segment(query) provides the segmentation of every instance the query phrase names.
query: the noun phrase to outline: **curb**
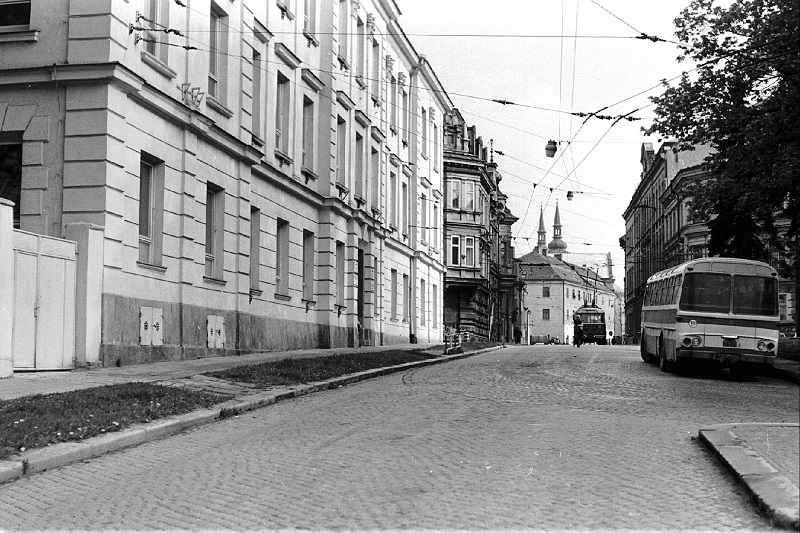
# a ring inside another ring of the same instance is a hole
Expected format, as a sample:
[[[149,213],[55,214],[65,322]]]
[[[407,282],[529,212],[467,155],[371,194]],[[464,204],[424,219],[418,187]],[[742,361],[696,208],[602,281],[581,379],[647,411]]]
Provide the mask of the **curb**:
[[[779,472],[768,462],[754,451],[731,430],[739,424],[723,424],[699,431],[699,439],[716,455],[738,480],[742,482],[760,507],[776,526],[791,529],[800,530],[800,489],[791,481]],[[794,427],[798,424],[759,424],[775,426],[780,425]]]
[[[338,377],[323,381],[300,385],[290,389],[277,389],[236,398],[220,404],[212,408],[193,411],[188,413],[126,428],[119,431],[94,437],[81,442],[67,442],[23,452],[0,461],[0,484],[8,482],[33,473],[40,472],[96,457],[128,447],[138,445],[181,432],[187,429],[232,417],[244,412],[264,407],[286,400],[300,397],[308,394],[337,388],[353,383],[398,372],[447,362],[501,349],[506,346],[498,346],[469,352],[450,355],[387,367],[378,368]]]

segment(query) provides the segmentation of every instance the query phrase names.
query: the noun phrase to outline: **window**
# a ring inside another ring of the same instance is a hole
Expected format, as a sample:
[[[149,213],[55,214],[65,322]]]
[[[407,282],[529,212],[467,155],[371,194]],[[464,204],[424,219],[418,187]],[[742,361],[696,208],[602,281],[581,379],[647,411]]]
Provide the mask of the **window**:
[[[460,204],[461,182],[458,180],[450,180],[448,183],[449,194],[451,207],[455,209],[459,208]]]
[[[371,163],[370,167],[372,179],[372,208],[381,211],[381,168],[380,153],[379,149],[373,146],[371,149]]]
[[[460,236],[451,236],[451,249],[450,264],[454,266],[459,266],[461,258],[460,247]]]
[[[542,320],[549,321],[550,319],[550,309],[543,309],[542,312]]]
[[[355,194],[358,198],[363,199],[364,195],[365,167],[365,141],[363,132],[356,132],[355,153]]]
[[[165,64],[167,62],[168,48],[168,33],[159,31],[165,28],[169,28],[168,14],[169,6],[168,0],[145,0],[144,11],[144,16],[142,20],[142,25],[145,29],[144,32],[145,50],[150,54],[156,57]],[[2,8],[3,2],[0,0],[0,20],[2,17]],[[30,9],[30,2],[28,2],[28,9]]]
[[[162,262],[163,213],[163,204],[164,186],[163,182],[164,170],[163,163],[143,155],[140,162],[139,211],[139,263],[161,266]]]
[[[546,286],[542,287],[542,296],[546,298],[549,298],[550,296],[550,288],[549,286]]]
[[[347,176],[346,161],[347,135],[347,127],[346,122],[340,115],[337,119],[337,153],[336,164],[337,162],[336,178],[337,184],[346,185]]]
[[[402,231],[403,235],[407,235],[409,227],[408,226],[408,187],[407,183],[402,183],[401,190],[402,188],[402,194],[401,198],[402,202],[402,209],[401,213],[402,219]]]
[[[733,314],[772,316],[779,316],[778,289],[777,278],[762,278],[750,276],[733,275]]]
[[[426,321],[426,285],[424,279],[420,279],[420,324],[425,325]]]
[[[12,139],[6,139],[4,133],[0,133],[0,197],[10,201],[14,202],[13,211],[13,227],[20,229],[21,201],[22,165],[22,147],[21,136],[17,135]]]
[[[421,240],[423,244],[427,243],[428,237],[428,221],[427,212],[428,208],[427,203],[427,198],[425,194],[420,195],[420,220]]]
[[[216,5],[212,3],[211,9],[209,17],[210,22],[209,35],[209,55],[208,96],[213,99],[223,103],[225,99],[225,81],[227,77],[227,16]]]
[[[427,157],[428,132],[427,127],[428,127],[427,110],[423,107],[421,110],[421,141],[422,145],[421,148],[421,152],[423,157]]]
[[[316,0],[304,0],[304,12],[303,29],[306,33],[314,35],[316,28]]]
[[[314,233],[304,229],[303,236],[303,263],[302,267],[303,283],[303,299],[309,301],[314,301],[314,278],[315,250]]]
[[[377,40],[373,39],[372,46],[372,71],[371,75],[372,81],[372,95],[373,101],[378,105],[380,101],[380,71],[381,67],[380,46]]]
[[[289,233],[290,227],[289,222],[281,219],[277,219],[276,236],[276,283],[275,294],[279,295],[288,296],[289,290]]]
[[[261,235],[260,216],[260,209],[251,206],[250,213],[251,218],[250,223],[250,292],[256,291],[260,293],[260,252],[261,248],[260,239]]]
[[[464,184],[464,209],[468,211],[474,211],[475,203],[475,198],[474,189],[475,183],[467,180]]]
[[[731,296],[731,276],[727,274],[697,273],[686,273],[684,280],[680,304],[680,308],[684,310],[721,313],[729,313]]]
[[[335,301],[336,305],[344,306],[345,300],[345,267],[346,263],[345,250],[345,244],[340,241],[336,241],[336,253],[335,262],[336,274]]]
[[[29,29],[31,8],[31,0],[0,0],[0,27],[4,30],[25,30]]]
[[[409,277],[406,273],[403,276],[403,321],[407,322],[410,318],[411,298],[409,282]]]
[[[259,138],[263,138],[261,121],[262,107],[262,74],[263,68],[261,54],[257,51],[253,49],[252,56],[253,77],[252,102],[252,134]]]
[[[408,94],[405,89],[401,89],[401,101],[402,109],[401,107],[402,117],[402,126],[401,137],[404,142],[407,142],[409,134],[409,130],[408,101]]]
[[[433,245],[435,250],[439,250],[439,210],[438,203],[434,203],[433,208]]]
[[[434,329],[438,327],[438,294],[437,285],[433,284],[432,287],[432,308],[431,306],[432,314],[432,325]]]
[[[356,43],[356,52],[357,56],[356,59],[355,72],[357,76],[363,78],[365,74],[365,57],[366,37],[365,24],[360,18],[357,20]]]
[[[275,149],[280,151],[285,154],[289,154],[289,119],[291,110],[290,107],[290,80],[278,71],[277,80],[276,103],[276,118]]]
[[[470,267],[475,267],[474,246],[474,237],[465,237],[465,248],[464,252],[465,258],[465,266]]]
[[[224,233],[224,189],[207,182],[206,210],[205,277],[219,280],[223,279]]]
[[[397,82],[396,78],[392,75],[390,79],[390,127],[392,131],[396,133],[397,129]]]
[[[345,61],[348,61],[349,53],[348,45],[349,35],[349,21],[348,6],[349,0],[340,0],[339,5],[339,58]]]
[[[433,167],[435,171],[438,171],[439,167],[440,140],[438,131],[438,125],[434,124],[433,127],[433,142],[434,152]]]
[[[397,208],[396,204],[397,194],[397,176],[394,170],[390,172],[390,187],[387,193],[387,201],[390,214],[390,225],[397,227]]]
[[[304,95],[303,106],[303,133],[302,156],[301,167],[313,171],[315,158],[314,147],[314,102]]]
[[[396,320],[397,318],[397,306],[398,284],[398,274],[396,269],[391,269],[391,298],[390,305],[391,319]]]

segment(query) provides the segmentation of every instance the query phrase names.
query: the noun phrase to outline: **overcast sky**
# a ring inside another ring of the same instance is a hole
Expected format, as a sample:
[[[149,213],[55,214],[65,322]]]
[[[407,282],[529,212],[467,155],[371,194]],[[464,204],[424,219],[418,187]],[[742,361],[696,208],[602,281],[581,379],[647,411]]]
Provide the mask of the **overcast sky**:
[[[676,44],[630,38],[642,33],[674,41],[674,20],[690,0],[654,2],[635,0],[396,0],[402,14],[400,22],[419,54],[425,54],[451,98],[468,123],[474,124],[486,143],[491,139],[504,156],[496,156],[503,179],[501,189],[510,197],[508,207],[521,219],[513,227],[518,258],[535,247],[540,210],[543,206],[548,242],[552,239],[556,201],[559,205],[564,238],[570,253],[585,254],[586,264],[600,263],[606,252],[612,252],[616,282],[622,286],[624,255],[617,242],[625,231],[622,217],[641,175],[640,152],[643,141],[659,146],[659,136],[646,137],[640,130],[653,118],[653,108],[647,97],[662,93],[659,82],[679,75],[692,66],[675,60],[678,52]],[[630,116],[646,119],[634,122],[591,119],[583,125],[584,119],[560,112],[595,112],[607,106],[603,114],[618,116],[639,109]],[[549,139],[561,141],[555,158],[545,157],[545,147]],[[518,106],[493,103],[496,98],[522,104]],[[569,191],[575,191],[573,201],[566,200]]]

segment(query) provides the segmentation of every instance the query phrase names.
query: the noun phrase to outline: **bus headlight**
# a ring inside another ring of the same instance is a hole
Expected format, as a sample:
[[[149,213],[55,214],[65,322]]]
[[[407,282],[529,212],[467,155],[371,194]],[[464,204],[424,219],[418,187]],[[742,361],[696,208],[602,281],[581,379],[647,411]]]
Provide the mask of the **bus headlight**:
[[[687,348],[691,346],[692,342],[692,339],[688,337],[684,337],[682,341],[682,345]]]
[[[766,341],[762,340],[758,340],[757,345],[757,349],[761,351],[765,351],[767,349],[767,345]]]
[[[772,342],[768,342],[766,346],[767,350],[769,351],[773,351],[775,347],[775,344]]]

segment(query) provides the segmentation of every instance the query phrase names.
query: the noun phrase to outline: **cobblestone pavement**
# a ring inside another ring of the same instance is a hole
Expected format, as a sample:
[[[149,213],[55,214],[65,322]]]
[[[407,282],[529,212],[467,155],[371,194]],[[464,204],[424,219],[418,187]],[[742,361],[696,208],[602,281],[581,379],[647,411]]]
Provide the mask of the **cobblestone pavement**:
[[[314,530],[620,530],[772,530],[745,492],[695,438],[701,426],[733,422],[799,422],[800,387],[770,378],[741,382],[664,374],[640,360],[637,347],[589,346],[578,349],[565,346],[513,347],[445,364],[411,370],[288,401],[141,446],[0,485],[0,530],[269,530],[291,528]]]

